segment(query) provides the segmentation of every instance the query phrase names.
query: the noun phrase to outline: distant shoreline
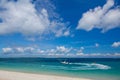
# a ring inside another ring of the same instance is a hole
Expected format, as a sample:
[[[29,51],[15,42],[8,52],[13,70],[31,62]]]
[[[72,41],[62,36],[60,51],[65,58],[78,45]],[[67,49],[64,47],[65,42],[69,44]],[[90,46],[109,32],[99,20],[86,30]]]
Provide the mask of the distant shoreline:
[[[22,79],[27,80],[90,80],[92,79],[79,78],[75,78],[62,76],[50,75],[37,74],[27,73],[18,72],[10,71],[0,70],[0,80],[24,80]]]

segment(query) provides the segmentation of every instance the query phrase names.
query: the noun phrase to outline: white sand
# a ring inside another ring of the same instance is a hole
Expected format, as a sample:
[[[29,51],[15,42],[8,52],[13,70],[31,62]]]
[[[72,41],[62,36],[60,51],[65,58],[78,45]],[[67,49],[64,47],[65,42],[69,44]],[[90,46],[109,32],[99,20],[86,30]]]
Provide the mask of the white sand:
[[[18,72],[6,71],[0,70],[0,80],[91,80],[89,79],[77,78],[67,77],[61,76],[47,75],[38,74],[24,73]]]

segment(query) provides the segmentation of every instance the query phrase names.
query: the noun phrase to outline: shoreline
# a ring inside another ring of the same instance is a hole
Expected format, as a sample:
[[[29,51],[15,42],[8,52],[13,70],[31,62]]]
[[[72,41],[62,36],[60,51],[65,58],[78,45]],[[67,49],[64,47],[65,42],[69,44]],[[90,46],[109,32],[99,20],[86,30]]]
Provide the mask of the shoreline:
[[[0,80],[24,80],[22,79],[27,80],[90,80],[92,79],[80,78],[75,78],[63,76],[50,75],[40,74],[38,74],[26,73],[20,72],[8,71],[4,70],[0,70]]]

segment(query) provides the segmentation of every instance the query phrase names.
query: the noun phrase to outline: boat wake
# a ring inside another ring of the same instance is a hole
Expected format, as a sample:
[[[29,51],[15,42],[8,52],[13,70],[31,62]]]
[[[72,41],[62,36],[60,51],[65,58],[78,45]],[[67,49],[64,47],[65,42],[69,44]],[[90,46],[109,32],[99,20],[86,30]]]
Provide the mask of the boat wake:
[[[96,63],[70,63],[65,61],[60,63],[63,63],[61,64],[67,65],[66,69],[69,65],[70,67],[67,69],[72,70],[95,70],[99,69],[100,70],[104,70],[111,69],[111,67],[107,65]],[[65,66],[64,65],[64,67],[65,67]]]

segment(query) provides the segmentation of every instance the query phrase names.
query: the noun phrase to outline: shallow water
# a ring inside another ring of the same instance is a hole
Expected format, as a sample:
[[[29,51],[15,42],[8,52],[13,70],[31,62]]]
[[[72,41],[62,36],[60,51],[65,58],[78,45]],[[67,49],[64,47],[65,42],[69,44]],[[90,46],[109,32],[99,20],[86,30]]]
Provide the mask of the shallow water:
[[[7,58],[5,59],[1,58],[0,61],[0,69],[3,70],[8,70],[24,72],[46,74],[58,75],[65,76],[76,77],[89,78],[97,80],[120,80],[120,59],[107,59],[101,58],[103,59],[91,58],[60,58]]]

